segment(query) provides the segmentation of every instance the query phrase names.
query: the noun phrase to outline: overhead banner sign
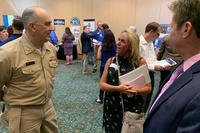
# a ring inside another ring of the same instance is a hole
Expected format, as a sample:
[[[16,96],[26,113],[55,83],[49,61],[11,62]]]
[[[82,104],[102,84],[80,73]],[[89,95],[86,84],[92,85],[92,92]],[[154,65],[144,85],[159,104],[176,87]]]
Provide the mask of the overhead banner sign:
[[[11,24],[12,26],[13,20],[16,16],[12,15],[3,15],[3,22],[5,27],[8,28]]]
[[[70,26],[71,31],[75,38],[75,40],[73,42],[74,45],[77,45],[78,43],[79,36],[80,32],[80,19],[76,17],[72,17],[72,18],[70,21],[71,28]]]
[[[95,19],[84,19],[83,24],[83,26],[89,26],[90,27],[90,31],[94,31],[95,29]]]
[[[54,19],[54,25],[65,25],[65,19]]]
[[[171,31],[171,25],[169,24],[160,24],[161,28],[161,33],[165,34],[169,34]]]
[[[156,48],[160,48],[161,45],[163,41],[163,37],[169,34],[170,34],[171,30],[171,25],[169,24],[160,24],[161,28],[161,32],[159,37],[154,41],[154,45]]]
[[[80,26],[80,19],[77,17],[72,17],[71,21],[70,19],[70,24],[74,26]]]

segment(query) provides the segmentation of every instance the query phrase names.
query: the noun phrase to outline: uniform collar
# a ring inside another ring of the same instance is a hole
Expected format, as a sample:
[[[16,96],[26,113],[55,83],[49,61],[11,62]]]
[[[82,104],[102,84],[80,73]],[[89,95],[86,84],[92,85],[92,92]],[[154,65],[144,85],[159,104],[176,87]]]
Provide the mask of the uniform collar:
[[[22,37],[21,41],[24,48],[25,54],[29,54],[35,51],[36,51],[36,50],[35,46],[34,48],[32,42],[30,40],[26,35],[27,34],[23,34]],[[43,48],[42,46],[42,51],[50,51],[50,48],[48,42],[44,43]]]

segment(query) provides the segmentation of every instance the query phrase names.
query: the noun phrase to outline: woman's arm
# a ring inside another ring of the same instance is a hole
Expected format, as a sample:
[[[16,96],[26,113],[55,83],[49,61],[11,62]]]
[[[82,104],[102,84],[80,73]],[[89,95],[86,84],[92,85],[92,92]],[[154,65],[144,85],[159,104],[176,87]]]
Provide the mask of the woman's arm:
[[[99,86],[100,84],[100,89],[106,91],[111,91],[115,92],[114,91],[118,92],[127,93],[127,90],[131,89],[131,85],[130,85],[126,83],[121,84],[117,86],[111,85],[107,83],[108,68],[109,68],[111,60],[111,59],[112,58],[108,59],[105,66],[104,71],[100,80]]]
[[[65,33],[64,33],[61,40],[61,41],[63,45],[66,39],[66,37]]]
[[[102,46],[100,45],[98,49],[97,58],[99,60],[101,60],[102,56],[102,51],[101,53]]]

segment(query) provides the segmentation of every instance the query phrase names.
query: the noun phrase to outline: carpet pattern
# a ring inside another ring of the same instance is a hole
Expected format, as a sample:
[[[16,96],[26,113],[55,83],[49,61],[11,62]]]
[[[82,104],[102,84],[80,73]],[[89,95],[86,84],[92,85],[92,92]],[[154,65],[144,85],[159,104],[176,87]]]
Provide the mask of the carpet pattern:
[[[74,64],[74,65],[63,66],[64,62],[60,62],[60,64],[57,69],[57,73],[55,81],[55,92],[53,98],[57,112],[58,116],[58,120],[60,133],[102,133],[102,105],[95,103],[95,99],[98,97],[99,87],[98,82],[99,78],[99,74],[98,72],[93,74],[87,75],[82,75],[82,71],[81,70],[82,66],[80,61],[75,63]],[[91,71],[93,66],[89,66]]]

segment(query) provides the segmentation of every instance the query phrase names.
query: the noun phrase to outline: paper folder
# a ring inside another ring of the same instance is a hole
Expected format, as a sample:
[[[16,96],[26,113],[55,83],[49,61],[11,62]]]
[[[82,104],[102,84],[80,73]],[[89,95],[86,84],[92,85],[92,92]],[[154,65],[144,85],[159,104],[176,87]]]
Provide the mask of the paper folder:
[[[143,65],[139,67],[119,77],[120,82],[125,82],[136,85],[136,86],[140,88],[144,86],[146,84],[151,82],[148,69],[147,65]]]

